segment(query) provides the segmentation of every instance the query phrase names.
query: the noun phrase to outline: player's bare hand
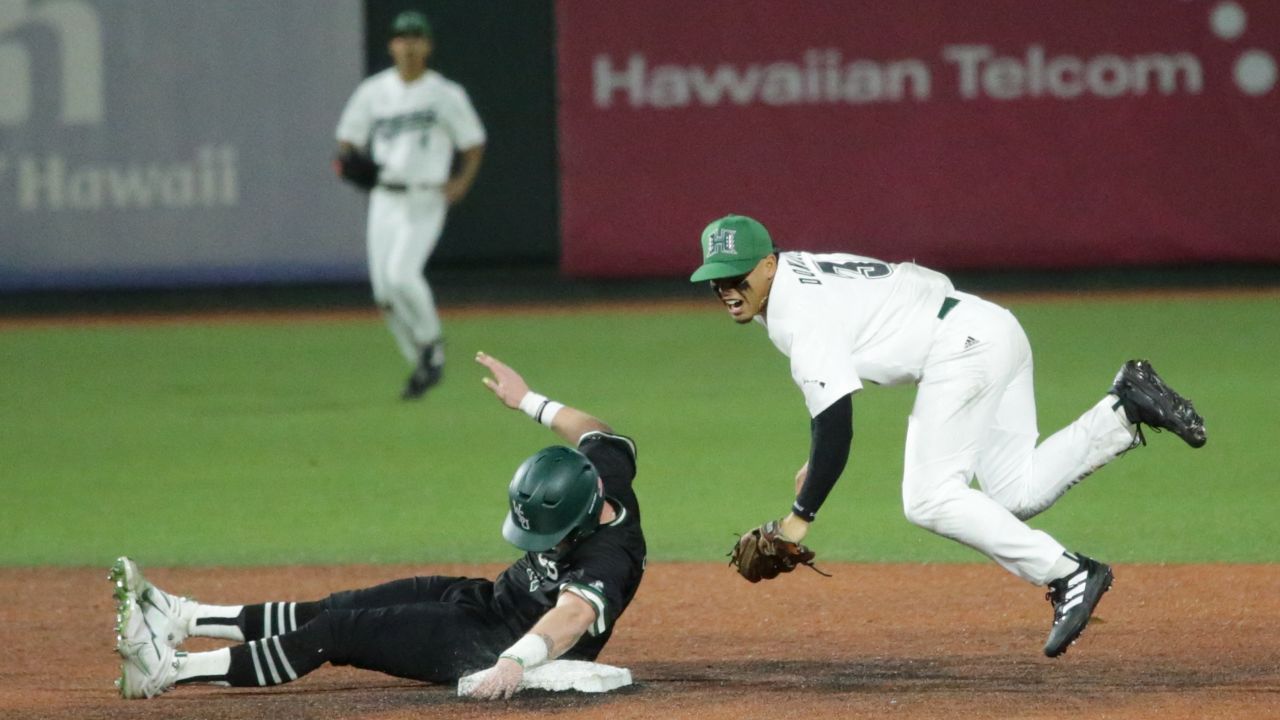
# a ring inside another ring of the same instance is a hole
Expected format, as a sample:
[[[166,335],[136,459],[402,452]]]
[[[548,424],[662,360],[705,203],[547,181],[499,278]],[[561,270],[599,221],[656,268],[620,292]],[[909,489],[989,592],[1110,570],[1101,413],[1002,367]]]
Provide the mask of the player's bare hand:
[[[778,524],[783,538],[792,542],[799,543],[804,539],[808,532],[810,523],[802,518],[792,513],[790,513],[780,520]]]
[[[443,192],[447,203],[451,206],[456,204],[464,198],[470,189],[470,185],[459,179],[456,178],[446,182],[443,188]]]
[[[518,688],[523,676],[523,667],[515,661],[508,658],[500,658],[496,664],[487,671],[483,679],[470,691],[469,696],[474,698],[486,700],[505,699],[510,698]]]
[[[519,408],[520,402],[529,391],[529,387],[522,377],[513,369],[501,361],[482,352],[478,352],[475,358],[476,362],[486,367],[493,377],[483,377],[482,382],[508,407],[514,409]]]
[[[795,494],[798,496],[808,476],[808,463],[807,460],[795,475]]]

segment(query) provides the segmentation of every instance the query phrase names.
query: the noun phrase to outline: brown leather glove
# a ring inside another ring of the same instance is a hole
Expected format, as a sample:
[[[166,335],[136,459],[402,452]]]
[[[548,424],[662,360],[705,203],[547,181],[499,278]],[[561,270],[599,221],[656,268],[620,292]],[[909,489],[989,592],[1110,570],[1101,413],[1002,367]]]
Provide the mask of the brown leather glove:
[[[805,565],[823,574],[812,564],[816,554],[805,545],[787,539],[782,535],[778,521],[771,521],[742,535],[730,553],[730,565],[735,566],[739,574],[752,583],[774,578],[783,573],[792,572],[798,565]]]

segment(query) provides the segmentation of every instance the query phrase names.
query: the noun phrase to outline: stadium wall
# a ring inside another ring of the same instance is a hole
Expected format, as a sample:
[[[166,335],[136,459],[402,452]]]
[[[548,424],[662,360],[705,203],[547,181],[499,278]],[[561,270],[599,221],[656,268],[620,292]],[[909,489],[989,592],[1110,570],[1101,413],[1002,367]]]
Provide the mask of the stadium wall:
[[[435,66],[467,87],[490,133],[486,161],[473,192],[451,215],[433,264],[437,267],[555,266],[574,277],[678,277],[697,261],[693,238],[707,221],[728,212],[752,213],[770,225],[782,246],[856,251],[889,259],[914,259],[949,270],[1280,264],[1280,92],[1275,88],[1280,50],[1280,5],[1255,0],[1229,2],[1034,3],[994,0],[981,4],[836,2],[687,3],[676,0],[489,0],[485,3],[402,0],[152,3],[143,0],[25,0],[0,6],[0,291],[364,282],[364,199],[331,174],[332,134],[340,108],[361,77],[388,65],[386,27],[402,8],[425,9],[437,32]]]
[[[944,2],[689,3],[682,0],[559,0],[557,14],[563,242],[562,269],[577,276],[665,275],[686,272],[697,260],[694,238],[708,221],[732,211],[757,216],[784,246],[855,252],[948,268],[1068,268],[1280,261],[1280,90],[1276,89],[1280,38],[1280,4],[1257,0],[1232,2]]]
[[[360,0],[274,0],[223,0],[211,3],[157,3],[146,0],[21,0],[0,5],[0,291],[354,279],[363,275],[362,200],[335,181],[329,166],[337,113],[362,74],[362,24]]]

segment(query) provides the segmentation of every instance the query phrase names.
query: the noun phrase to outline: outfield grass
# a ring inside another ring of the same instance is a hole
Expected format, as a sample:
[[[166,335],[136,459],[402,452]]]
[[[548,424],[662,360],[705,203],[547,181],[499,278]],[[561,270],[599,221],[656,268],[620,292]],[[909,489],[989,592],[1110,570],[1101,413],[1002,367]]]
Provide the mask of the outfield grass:
[[[0,483],[0,565],[106,565],[117,553],[133,553],[152,565],[492,561],[515,556],[498,535],[510,473],[526,455],[555,440],[549,432],[494,401],[469,357],[480,349],[513,363],[538,390],[598,415],[638,441],[641,473],[638,483],[652,559],[720,561],[736,532],[787,511],[794,472],[807,456],[808,418],[782,358],[759,328],[737,328],[710,304],[689,310],[446,316],[450,358],[445,384],[417,404],[396,399],[405,369],[381,323],[373,319],[334,322],[305,317],[237,324],[11,327],[0,331]],[[1123,359],[1144,355],[1207,416],[1210,442],[1195,452],[1170,435],[1149,435],[1150,444],[1091,477],[1034,522],[1069,546],[1118,562],[1273,562],[1280,559],[1277,421],[1274,406],[1280,390],[1269,349],[1280,345],[1276,295],[1234,298],[1035,300],[1011,301],[1035,348],[1041,431],[1063,426],[1100,397]],[[911,390],[872,388],[855,400],[855,446],[849,469],[824,508],[810,538],[826,560],[925,562],[978,561],[978,554],[908,525],[900,511],[901,450]]]

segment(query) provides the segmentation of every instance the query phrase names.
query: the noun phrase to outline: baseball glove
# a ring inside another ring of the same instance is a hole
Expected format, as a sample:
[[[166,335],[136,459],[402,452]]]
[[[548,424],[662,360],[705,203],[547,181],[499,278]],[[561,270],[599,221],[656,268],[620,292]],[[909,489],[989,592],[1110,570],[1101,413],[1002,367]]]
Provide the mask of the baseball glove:
[[[380,166],[373,161],[371,157],[359,151],[352,150],[338,154],[333,163],[334,171],[343,179],[351,183],[360,189],[366,191],[370,190],[377,185],[380,171]]]
[[[763,579],[772,579],[783,573],[791,572],[799,565],[806,565],[820,574],[827,575],[814,566],[815,553],[805,545],[788,540],[782,536],[778,521],[771,521],[742,535],[730,553],[730,565],[735,566],[739,574],[750,582],[755,583]]]

